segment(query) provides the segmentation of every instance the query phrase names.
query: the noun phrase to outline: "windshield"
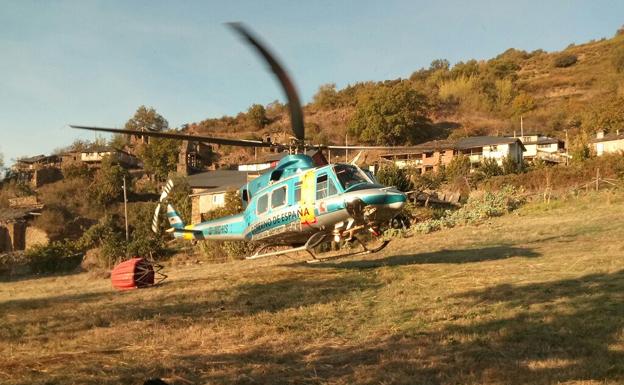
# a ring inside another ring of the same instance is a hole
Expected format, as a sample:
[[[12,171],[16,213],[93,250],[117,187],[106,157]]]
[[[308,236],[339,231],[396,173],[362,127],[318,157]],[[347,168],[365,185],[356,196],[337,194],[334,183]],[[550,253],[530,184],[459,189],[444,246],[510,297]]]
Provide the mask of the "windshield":
[[[340,183],[344,190],[348,190],[349,188],[359,184],[366,183],[370,183],[357,167],[350,165],[343,164],[339,164],[334,167],[334,169],[337,177]]]

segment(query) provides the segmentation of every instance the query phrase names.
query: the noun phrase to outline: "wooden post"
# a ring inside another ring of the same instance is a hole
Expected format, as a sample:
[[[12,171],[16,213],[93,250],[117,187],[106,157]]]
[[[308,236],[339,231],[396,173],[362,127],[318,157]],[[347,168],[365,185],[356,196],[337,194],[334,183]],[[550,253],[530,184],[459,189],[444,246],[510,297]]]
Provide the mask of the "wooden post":
[[[123,181],[123,185],[124,201],[124,205],[125,225],[125,232],[126,242],[130,241],[129,240],[128,220],[127,205],[127,195],[126,182],[126,178],[124,174]]]
[[[599,187],[600,175],[600,170],[601,169],[597,168],[596,173],[595,191],[598,191]]]

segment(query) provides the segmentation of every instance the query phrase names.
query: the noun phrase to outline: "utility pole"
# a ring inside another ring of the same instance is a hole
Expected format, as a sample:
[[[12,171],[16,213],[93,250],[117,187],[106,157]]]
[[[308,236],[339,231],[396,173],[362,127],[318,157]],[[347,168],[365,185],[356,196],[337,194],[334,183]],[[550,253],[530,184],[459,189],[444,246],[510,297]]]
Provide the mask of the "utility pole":
[[[520,130],[521,128],[521,137],[524,137],[523,130],[523,117],[521,114]]]
[[[345,163],[349,162],[348,161],[348,135],[349,134],[345,133]]]
[[[126,177],[124,174],[123,179],[123,185],[124,201],[124,205],[125,225],[125,232],[126,240],[128,243],[129,239],[128,220],[127,205],[127,194],[126,181]]]

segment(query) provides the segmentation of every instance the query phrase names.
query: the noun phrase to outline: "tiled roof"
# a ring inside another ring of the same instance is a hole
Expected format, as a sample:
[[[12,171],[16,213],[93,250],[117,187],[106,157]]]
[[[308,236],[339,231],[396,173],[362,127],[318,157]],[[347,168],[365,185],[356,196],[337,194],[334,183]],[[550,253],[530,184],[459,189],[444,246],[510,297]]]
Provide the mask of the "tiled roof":
[[[206,188],[206,191],[223,191],[231,189],[237,189],[247,182],[249,172],[234,170],[215,170],[192,175],[187,178],[190,188]]]
[[[592,143],[605,142],[607,141],[624,140],[624,134],[622,133],[619,134],[615,133],[611,133],[609,134],[605,134],[603,138],[595,138],[591,140]]]

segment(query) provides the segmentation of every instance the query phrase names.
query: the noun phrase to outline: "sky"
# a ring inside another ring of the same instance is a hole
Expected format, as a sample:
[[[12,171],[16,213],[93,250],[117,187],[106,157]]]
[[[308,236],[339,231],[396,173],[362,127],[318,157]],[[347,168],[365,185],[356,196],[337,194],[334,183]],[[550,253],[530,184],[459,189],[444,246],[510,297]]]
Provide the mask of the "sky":
[[[0,0],[0,151],[7,166],[19,157],[50,153],[55,149],[71,144],[77,138],[94,139],[96,134],[70,129],[68,123],[122,128],[140,105],[151,106],[167,119],[171,127],[244,111],[252,104],[284,100],[281,90],[263,62],[223,24],[229,21],[243,21],[276,52],[294,79],[304,103],[308,103],[321,84],[334,83],[340,88],[359,81],[394,79],[404,77],[442,57],[454,63],[471,59],[489,59],[511,47],[526,50],[559,51],[569,45],[612,36],[624,22],[624,2],[619,0],[582,1],[578,0],[521,1],[455,0],[434,2],[417,0],[351,1],[255,1],[128,1],[102,0],[49,1]]]

